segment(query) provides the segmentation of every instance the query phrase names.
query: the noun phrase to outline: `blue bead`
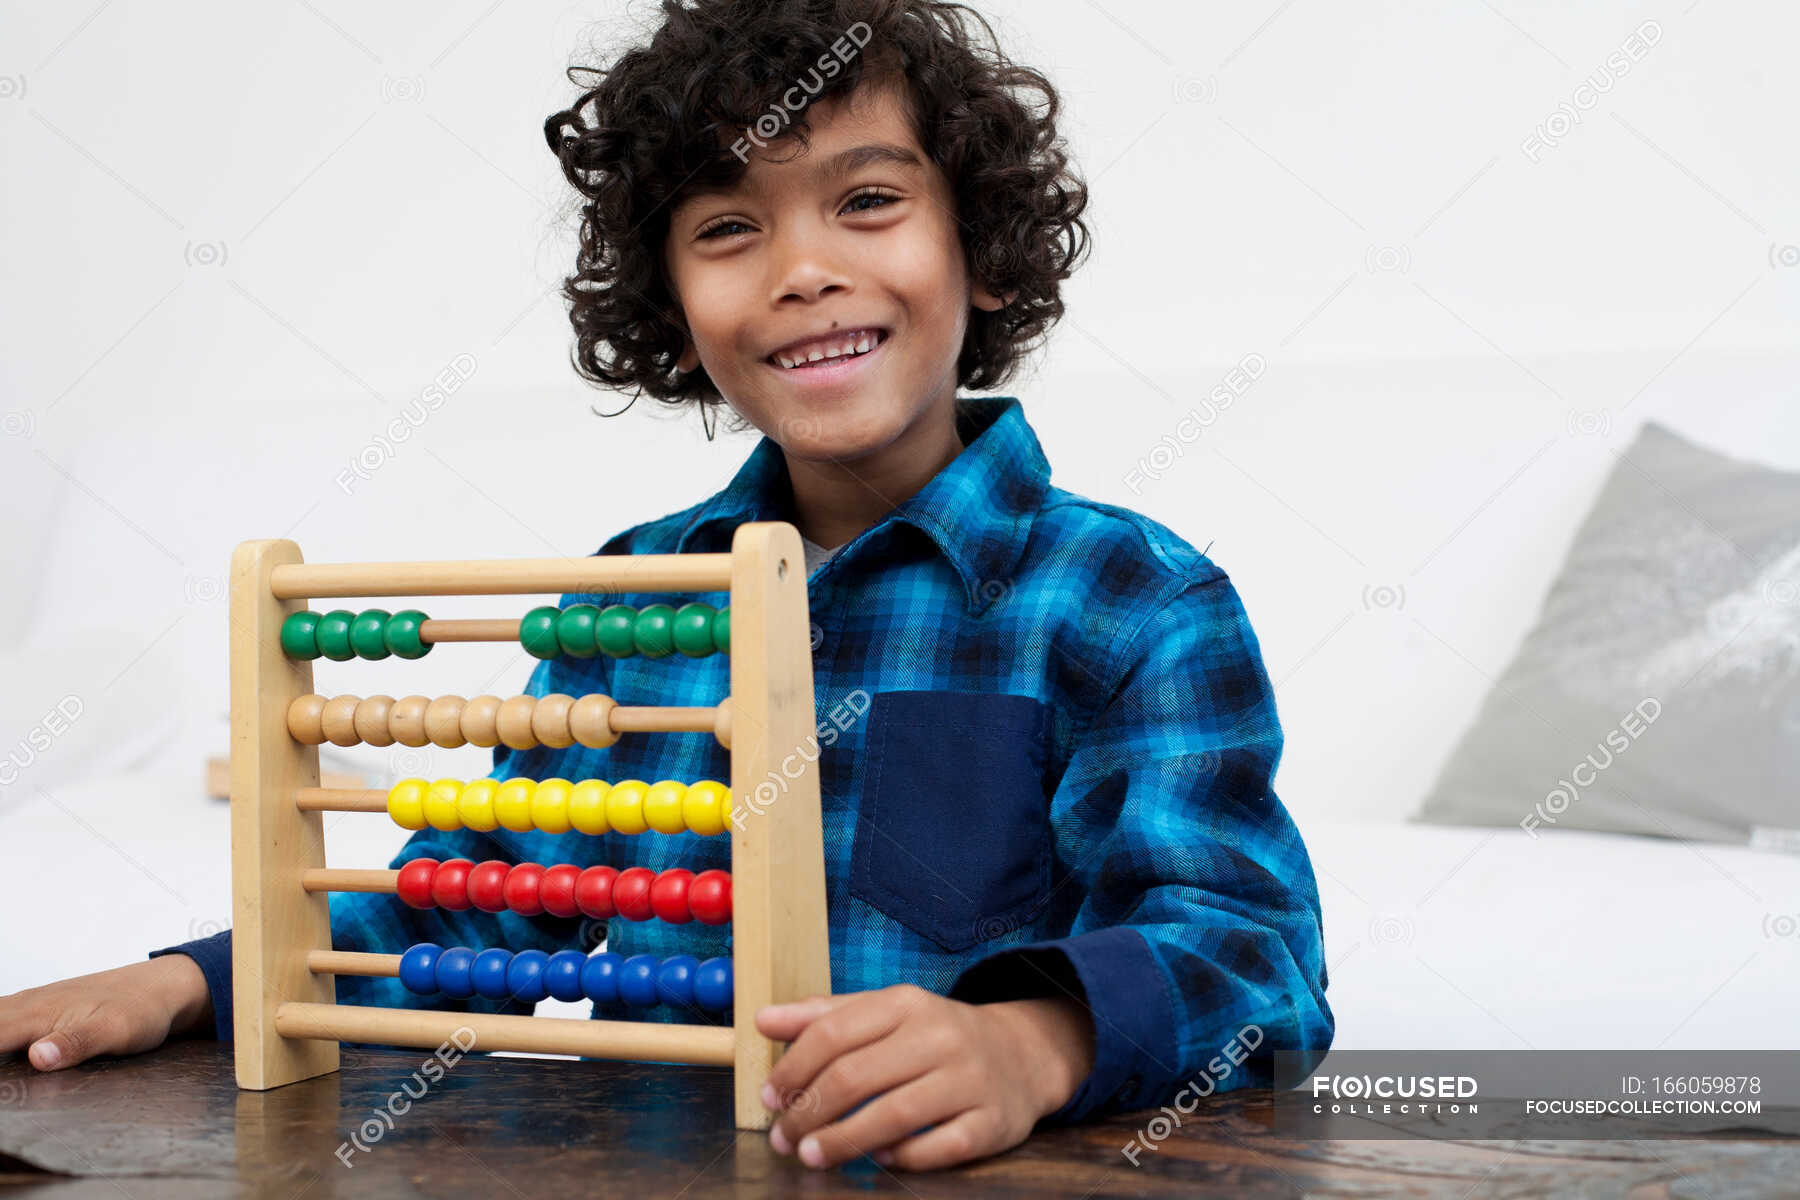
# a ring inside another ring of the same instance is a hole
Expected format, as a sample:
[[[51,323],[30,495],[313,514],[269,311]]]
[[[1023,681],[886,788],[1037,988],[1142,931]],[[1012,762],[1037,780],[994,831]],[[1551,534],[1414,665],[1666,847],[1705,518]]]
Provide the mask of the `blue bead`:
[[[476,956],[474,950],[459,946],[446,949],[438,956],[435,971],[438,989],[448,996],[455,998],[469,998],[475,993],[471,980],[471,967]]]
[[[506,975],[506,985],[511,996],[523,1002],[532,1003],[545,999],[549,994],[544,981],[545,968],[550,956],[544,951],[532,949],[519,952],[513,956]]]
[[[694,975],[700,963],[696,956],[682,954],[673,956],[663,961],[657,975],[657,993],[662,1004],[682,1008],[692,1008],[695,1002],[694,989]]]
[[[442,951],[441,946],[433,943],[420,943],[409,948],[401,957],[399,976],[401,983],[413,994],[427,995],[436,993],[438,989],[435,970],[438,958]]]
[[[543,972],[543,982],[549,996],[561,1001],[576,1002],[585,998],[582,982],[582,973],[588,957],[578,951],[566,950],[551,955]]]
[[[586,960],[581,973],[581,981],[584,994],[596,1004],[617,1002],[619,998],[618,977],[622,961],[616,953],[604,952],[591,956]]]
[[[702,1009],[712,1012],[722,1012],[731,1008],[733,1003],[733,982],[732,963],[730,957],[713,957],[700,963],[693,976],[693,989],[696,1002]]]
[[[511,952],[503,948],[486,948],[475,955],[470,972],[471,985],[477,995],[490,999],[504,999],[510,995],[507,984],[508,970],[513,956]]]
[[[619,969],[618,986],[620,999],[632,1006],[649,1006],[657,1004],[659,1000],[656,979],[660,964],[656,956],[641,954],[628,957]]]

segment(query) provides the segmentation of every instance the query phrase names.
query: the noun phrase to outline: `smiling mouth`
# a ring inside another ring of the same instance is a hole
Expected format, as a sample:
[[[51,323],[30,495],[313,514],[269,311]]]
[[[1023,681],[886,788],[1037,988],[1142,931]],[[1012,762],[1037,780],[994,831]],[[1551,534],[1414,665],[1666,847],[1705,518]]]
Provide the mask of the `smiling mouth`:
[[[831,341],[821,341],[803,352],[778,351],[766,357],[764,361],[777,369],[788,372],[801,372],[844,364],[866,355],[885,343],[889,336],[885,329],[872,328],[853,332]]]

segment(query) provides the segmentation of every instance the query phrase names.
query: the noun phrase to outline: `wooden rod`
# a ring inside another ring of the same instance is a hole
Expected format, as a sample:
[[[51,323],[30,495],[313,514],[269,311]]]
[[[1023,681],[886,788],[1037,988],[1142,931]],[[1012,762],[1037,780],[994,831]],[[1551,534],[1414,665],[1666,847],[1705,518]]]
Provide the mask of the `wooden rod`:
[[[427,619],[421,623],[419,634],[421,642],[429,644],[459,642],[514,642],[518,640],[520,619]]]
[[[471,743],[486,747],[502,744],[525,751],[544,743],[559,748],[577,743],[597,749],[611,746],[622,732],[696,731],[713,733],[724,746],[731,747],[729,697],[713,706],[621,706],[599,692],[578,698],[560,694],[537,697],[521,695],[502,701],[498,697],[410,696],[396,702],[391,696],[322,695],[311,693],[296,697],[286,708],[287,733],[304,747],[330,742],[343,748],[357,744],[423,746],[431,743],[450,750]]]
[[[397,890],[398,871],[386,869],[349,869],[311,868],[302,872],[302,887],[307,892],[357,892],[394,894]]]
[[[731,555],[726,553],[651,555],[599,555],[567,558],[327,564],[288,563],[273,568],[271,585],[274,598],[283,600],[334,597],[639,592],[673,591],[692,592],[727,591],[731,585]]]
[[[734,1065],[734,1032],[732,1027],[435,1011],[289,1002],[276,1007],[275,1030],[284,1038],[362,1042],[435,1049],[463,1029],[474,1035],[471,1050],[556,1053],[607,1059],[638,1059],[721,1066]]]
[[[687,731],[713,732],[718,718],[718,706],[618,706],[611,711],[609,725],[614,732],[654,732]]]
[[[348,789],[313,787],[301,787],[296,792],[297,807],[303,812],[340,812],[383,813],[387,811],[387,792],[373,789]]]
[[[328,950],[313,950],[307,954],[307,967],[313,974],[348,975],[398,978],[401,956],[396,955]]]

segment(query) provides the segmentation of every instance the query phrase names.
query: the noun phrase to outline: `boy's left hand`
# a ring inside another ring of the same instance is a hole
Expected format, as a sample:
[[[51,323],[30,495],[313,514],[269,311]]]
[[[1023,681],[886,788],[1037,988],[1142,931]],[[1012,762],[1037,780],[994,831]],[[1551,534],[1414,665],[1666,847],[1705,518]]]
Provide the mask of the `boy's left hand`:
[[[762,1034],[791,1044],[771,1071],[763,1102],[782,1113],[771,1130],[771,1145],[784,1155],[798,1149],[802,1163],[827,1168],[869,1152],[878,1163],[914,1170],[934,1169],[997,1153],[1026,1139],[1038,1119],[1066,1103],[1092,1067],[1094,1031],[1087,1010],[1073,999],[1053,998],[969,1004],[908,984],[871,991],[808,999],[759,1009],[756,1024]]]

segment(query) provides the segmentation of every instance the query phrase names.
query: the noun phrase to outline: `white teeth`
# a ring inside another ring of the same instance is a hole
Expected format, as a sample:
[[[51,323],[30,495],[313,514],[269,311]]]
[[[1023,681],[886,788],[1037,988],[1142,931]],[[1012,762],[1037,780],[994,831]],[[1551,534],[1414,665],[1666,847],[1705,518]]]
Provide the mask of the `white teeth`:
[[[773,356],[780,366],[790,369],[824,359],[861,355],[874,348],[880,341],[880,334],[865,334],[854,340],[816,348],[803,357],[791,354],[779,353]]]

